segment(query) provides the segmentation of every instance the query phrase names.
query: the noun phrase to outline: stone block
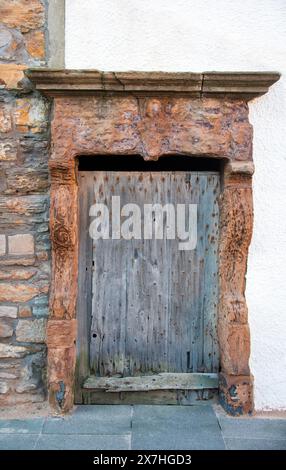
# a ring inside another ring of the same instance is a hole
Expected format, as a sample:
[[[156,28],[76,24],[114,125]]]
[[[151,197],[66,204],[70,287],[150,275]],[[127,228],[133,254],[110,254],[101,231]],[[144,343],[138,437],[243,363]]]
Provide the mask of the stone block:
[[[25,365],[21,369],[21,376],[16,388],[17,393],[21,393],[32,392],[43,387],[43,377],[45,369],[46,361],[45,355],[41,352],[30,355],[25,362]]]
[[[39,294],[46,290],[46,289],[30,284],[14,284],[2,283],[0,286],[0,302],[26,302],[32,299]]]
[[[5,133],[10,132],[12,129],[11,113],[10,112],[9,106],[8,106],[4,104],[0,103],[0,132]]]
[[[20,98],[16,100],[15,105],[14,117],[16,129],[21,132],[31,132],[36,133],[47,130],[48,120],[48,111],[49,107],[44,99],[40,99],[38,98]]]
[[[18,31],[14,29],[10,29],[2,23],[0,26],[0,60],[7,62],[27,63],[29,59],[29,56],[25,47],[24,38],[22,34]]]
[[[45,342],[46,332],[46,319],[36,319],[34,320],[19,320],[18,324],[16,328],[16,338],[18,342],[24,342],[43,343]]]
[[[26,267],[28,266],[32,266],[35,264],[36,258],[31,256],[32,257],[20,257],[6,258],[0,259],[0,266],[6,267],[17,266],[22,266]]]
[[[0,370],[0,379],[5,379],[12,380],[18,378],[18,374],[7,372],[1,372]]]
[[[6,187],[3,191],[4,194],[29,194],[43,192],[48,190],[50,185],[49,181],[48,172],[44,165],[37,167],[32,163],[33,166],[26,167],[22,166],[22,168],[15,165],[13,168],[9,168],[9,172],[5,181],[6,183]]]
[[[43,4],[40,0],[12,0],[1,0],[0,7],[0,14],[1,22],[8,26],[8,27],[17,29],[24,33],[34,29],[40,28],[44,25],[45,17],[45,10]]]
[[[22,88],[21,83],[24,78],[24,71],[27,67],[23,65],[9,64],[0,64],[0,84],[1,88],[11,89],[15,89]]]
[[[17,307],[15,306],[2,306],[1,304],[0,309],[0,317],[15,318],[17,318]]]
[[[220,403],[227,412],[228,413],[234,416],[237,416],[245,414],[251,414],[253,410],[254,406],[253,401],[253,380],[251,375],[244,376],[234,375],[220,374],[219,379],[219,397]]]
[[[5,394],[9,391],[9,387],[7,383],[3,381],[1,381],[0,386],[0,394]]]
[[[75,318],[71,320],[49,320],[47,326],[47,344],[52,348],[68,348],[73,347],[74,343],[76,339],[76,332],[77,322]]]
[[[220,340],[220,347],[223,352],[221,356],[221,364],[222,372],[231,375],[249,375],[249,364],[248,364],[250,352],[250,333],[248,324],[239,324],[225,323],[224,326],[220,326],[219,334]]]
[[[16,160],[17,156],[17,148],[16,141],[14,140],[2,140],[0,143],[0,161],[11,161]]]
[[[32,57],[35,59],[44,59],[45,55],[45,37],[43,31],[38,30],[36,31],[32,31],[28,33],[25,34],[25,42],[27,51],[30,55]]]
[[[9,254],[14,255],[30,255],[34,254],[34,238],[32,234],[18,234],[16,235],[8,236],[8,248]]]
[[[25,318],[33,316],[32,315],[32,310],[30,306],[28,305],[20,305],[19,308],[18,316],[21,318]]]
[[[6,320],[1,319],[3,320],[0,320],[0,338],[8,338],[12,336],[13,334],[13,326]]]
[[[1,234],[0,237],[0,256],[5,255],[6,251],[6,238],[4,234]]]
[[[37,273],[37,269],[14,269],[10,270],[6,269],[0,269],[0,280],[28,280],[32,278]]]
[[[0,358],[21,358],[29,354],[29,349],[26,347],[22,346],[18,346],[0,343]]]

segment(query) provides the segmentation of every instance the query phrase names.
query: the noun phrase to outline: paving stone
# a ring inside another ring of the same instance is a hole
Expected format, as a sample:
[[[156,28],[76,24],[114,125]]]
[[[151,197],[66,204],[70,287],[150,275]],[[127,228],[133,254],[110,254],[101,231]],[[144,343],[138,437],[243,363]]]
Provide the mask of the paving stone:
[[[236,418],[222,417],[218,417],[224,438],[237,438],[246,439],[255,437],[261,439],[286,439],[286,420],[282,419],[277,419],[248,418]]]
[[[42,429],[44,422],[45,418],[32,418],[34,419],[14,420],[0,420],[0,436],[3,434],[39,434]],[[19,437],[14,437],[15,441]]]
[[[43,434],[83,434],[106,435],[128,434],[131,430],[131,406],[123,405],[93,405],[91,406],[79,406],[71,416],[60,418],[48,418],[43,429]]]
[[[205,406],[200,407],[194,406],[187,407],[173,406],[144,406],[139,405],[134,407],[134,413],[132,423],[132,449],[156,449],[160,450],[169,449],[188,449],[192,450],[199,449],[225,449],[224,442],[220,430],[217,419],[211,407]]]
[[[225,441],[227,450],[286,450],[286,440],[280,439],[281,440],[267,439],[256,439],[230,438],[226,438]]]
[[[17,435],[17,438],[15,435],[11,434],[0,434],[0,450],[33,450],[35,446],[38,436],[33,434],[34,435]]]
[[[126,450],[130,449],[130,435],[84,435],[68,434],[69,435],[58,434],[60,435],[53,434],[49,435],[41,435],[35,447],[36,450]]]

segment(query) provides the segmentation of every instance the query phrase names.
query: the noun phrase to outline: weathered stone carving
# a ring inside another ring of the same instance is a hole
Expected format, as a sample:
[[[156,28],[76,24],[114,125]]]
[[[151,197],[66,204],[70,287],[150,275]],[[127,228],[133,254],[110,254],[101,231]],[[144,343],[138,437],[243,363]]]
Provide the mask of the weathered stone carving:
[[[220,240],[219,263],[220,293],[218,330],[221,362],[221,376],[220,398],[221,402],[231,414],[240,414],[244,412],[249,412],[253,409],[252,382],[249,367],[250,343],[250,334],[247,319],[247,307],[245,297],[245,279],[247,263],[248,250],[252,235],[253,215],[251,177],[253,170],[252,165],[244,165],[238,164],[226,165],[224,176],[224,187],[220,203]]]
[[[48,376],[50,400],[54,407],[66,412],[73,406],[73,392],[75,361],[77,278],[78,272],[78,250],[76,158],[81,155],[141,155],[145,159],[155,160],[164,155],[177,154],[218,158],[227,163],[223,168],[224,184],[221,202],[220,252],[219,256],[220,288],[219,323],[218,327],[221,359],[220,390],[220,400],[227,411],[233,415],[251,412],[253,408],[252,381],[248,365],[250,345],[247,309],[244,293],[248,249],[252,232],[252,200],[251,177],[253,172],[252,155],[252,128],[248,120],[247,99],[264,93],[269,85],[278,79],[278,74],[204,74],[205,84],[201,74],[174,75],[154,74],[121,74],[95,72],[29,71],[28,76],[36,82],[38,88],[55,97],[52,127],[52,154],[50,160],[51,182],[51,228],[53,248],[52,282],[50,297],[50,317],[47,328],[48,362]]]

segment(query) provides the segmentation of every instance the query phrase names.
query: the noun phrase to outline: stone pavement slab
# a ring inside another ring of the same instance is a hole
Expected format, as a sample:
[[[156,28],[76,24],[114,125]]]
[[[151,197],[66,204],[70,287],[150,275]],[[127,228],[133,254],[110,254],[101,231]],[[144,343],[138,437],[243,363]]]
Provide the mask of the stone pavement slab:
[[[74,413],[64,418],[47,418],[43,428],[43,434],[84,434],[109,435],[128,434],[131,430],[131,417],[132,407],[127,405],[87,405],[83,406],[78,406]]]
[[[51,434],[49,435],[41,435],[35,446],[36,450],[102,450],[126,450],[130,449],[131,435],[86,435],[88,434],[83,435],[71,434],[67,435],[63,434],[61,435]]]
[[[9,433],[11,434],[0,434],[0,450],[33,450],[35,447],[38,436],[35,434],[15,434]]]
[[[225,441],[227,450],[286,450],[286,440],[280,439],[282,440],[268,439],[258,439],[254,438],[250,439],[236,438],[225,438]]]
[[[282,419],[257,418],[253,417],[247,418],[234,418],[222,416],[218,416],[219,424],[220,424],[223,435],[228,438],[234,438],[249,439],[253,438],[264,439],[286,439],[286,420]]]
[[[44,424],[45,418],[33,418],[31,419],[21,419],[0,420],[0,435],[3,434],[39,434],[42,429]]]
[[[135,405],[132,421],[132,449],[157,449],[175,449],[187,450],[202,449],[225,449],[224,443],[216,416],[211,406],[191,406],[187,407],[173,406],[153,406]]]
[[[212,405],[178,406],[139,405],[132,406],[124,405],[85,405],[78,406],[72,414],[65,417],[57,417],[22,419],[0,419],[0,450],[60,449],[65,450],[73,449],[108,450],[126,450],[130,449],[141,450],[213,450],[227,449],[232,450],[286,450],[286,419],[278,419],[254,417],[244,418],[230,418],[215,406],[216,414]]]

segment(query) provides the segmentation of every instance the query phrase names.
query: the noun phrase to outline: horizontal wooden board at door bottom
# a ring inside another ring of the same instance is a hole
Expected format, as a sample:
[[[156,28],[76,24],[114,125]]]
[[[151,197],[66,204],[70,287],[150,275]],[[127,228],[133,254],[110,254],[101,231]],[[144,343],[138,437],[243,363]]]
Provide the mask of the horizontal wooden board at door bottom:
[[[218,375],[215,373],[158,373],[160,374],[125,377],[102,377],[90,376],[84,381],[83,388],[86,390],[103,390],[108,393],[123,392],[142,392],[158,390],[196,390],[213,389],[218,387]]]
[[[183,390],[158,390],[146,392],[131,392],[109,393],[102,391],[92,391],[83,390],[81,396],[76,399],[75,404],[93,405],[92,404],[131,405],[141,404],[142,405],[182,405],[186,406],[195,405],[208,405],[212,403],[217,403],[218,399],[218,394],[217,389],[209,389],[205,390],[191,390],[187,391]]]

